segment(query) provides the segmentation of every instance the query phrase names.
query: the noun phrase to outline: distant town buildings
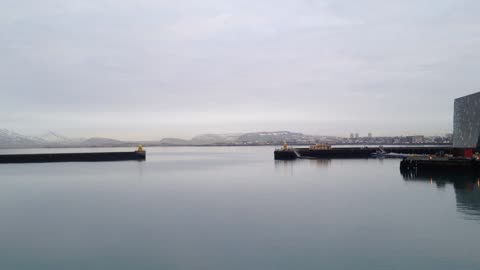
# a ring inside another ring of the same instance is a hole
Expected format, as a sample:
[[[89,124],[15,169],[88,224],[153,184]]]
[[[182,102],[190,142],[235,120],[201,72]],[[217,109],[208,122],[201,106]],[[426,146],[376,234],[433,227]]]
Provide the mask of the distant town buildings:
[[[425,142],[424,137],[425,136],[420,135],[416,135],[414,136],[406,136],[405,139],[406,137],[406,142],[412,144],[423,144]]]
[[[404,136],[385,136],[375,137],[370,133],[365,137],[355,137],[344,138],[338,137],[334,143],[335,144],[371,145],[385,145],[400,144],[404,145],[413,144],[452,144],[452,138],[451,134],[446,134],[443,136],[426,136],[422,135]]]
[[[248,136],[242,136],[242,139],[235,142],[231,142],[228,144],[239,145],[280,145],[286,142],[290,145],[305,145],[305,146],[317,144],[344,145],[440,145],[452,145],[452,138],[451,134],[446,134],[443,136],[426,136],[422,135],[402,136],[373,136],[370,132],[366,137],[362,137],[357,133],[352,133],[347,137],[321,136],[309,135],[298,133],[286,133],[275,136],[268,134],[261,136],[255,133]]]

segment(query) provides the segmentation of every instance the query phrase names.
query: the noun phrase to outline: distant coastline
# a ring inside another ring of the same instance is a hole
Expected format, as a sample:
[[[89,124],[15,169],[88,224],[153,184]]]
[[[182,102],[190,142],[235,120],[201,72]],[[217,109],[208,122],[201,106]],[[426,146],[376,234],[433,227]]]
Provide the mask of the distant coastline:
[[[275,144],[254,144],[256,143],[248,144],[210,144],[198,145],[192,144],[182,145],[148,144],[136,143],[132,143],[117,145],[100,145],[102,146],[94,145],[91,146],[85,145],[78,146],[74,145],[44,146],[36,146],[28,147],[30,146],[14,147],[0,147],[0,149],[6,149],[4,150],[15,149],[45,149],[66,148],[64,149],[73,148],[117,148],[132,147],[136,147],[140,144],[145,147],[245,147],[276,146],[280,146],[284,144],[279,142]],[[452,146],[452,143],[440,143],[438,144],[425,143],[421,144],[388,144],[388,146],[426,146],[424,147],[433,146]],[[379,145],[365,144],[333,144],[332,147],[341,146],[371,147],[375,147]],[[298,144],[292,143],[291,146],[306,146],[310,144]]]
[[[255,132],[236,134],[205,134],[196,136],[189,140],[174,138],[165,138],[158,140],[140,140],[124,141],[108,138],[100,138],[96,137],[84,139],[80,138],[70,138],[50,132],[43,136],[27,136],[8,130],[0,129],[0,149],[50,148],[79,148],[102,147],[135,147],[141,144],[147,147],[176,147],[183,146],[187,147],[230,146],[276,146],[281,145],[285,142],[290,145],[300,146],[303,145],[312,145],[318,143],[324,143],[341,146],[348,145],[358,146],[375,145],[414,145],[418,146],[425,145],[451,145],[451,139],[449,135],[443,136],[425,136],[421,135],[409,136],[379,137],[373,137],[370,133],[368,137],[352,136],[350,138],[331,136],[309,135],[296,132],[284,131],[262,132]]]

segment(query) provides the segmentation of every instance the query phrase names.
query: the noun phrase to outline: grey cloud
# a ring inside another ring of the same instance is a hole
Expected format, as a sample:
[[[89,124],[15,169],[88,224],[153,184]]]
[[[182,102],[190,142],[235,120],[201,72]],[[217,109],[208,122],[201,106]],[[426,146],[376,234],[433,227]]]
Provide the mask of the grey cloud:
[[[310,133],[347,134],[353,130],[386,134],[405,132],[435,134],[451,131],[453,98],[477,91],[480,79],[475,74],[479,61],[480,30],[475,12],[480,6],[476,1],[352,1],[146,1],[66,1],[45,1],[3,1],[0,5],[0,118],[6,128],[43,132],[47,130],[67,131],[80,136],[93,134],[121,138],[134,125],[138,138],[153,133],[163,136],[189,136],[198,133],[230,130],[234,132],[266,129],[290,129]]]

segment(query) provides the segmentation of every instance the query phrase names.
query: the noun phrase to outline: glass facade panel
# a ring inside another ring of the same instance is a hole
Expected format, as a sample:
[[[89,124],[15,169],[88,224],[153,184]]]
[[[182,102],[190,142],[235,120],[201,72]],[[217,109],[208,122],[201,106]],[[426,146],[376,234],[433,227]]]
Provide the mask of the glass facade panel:
[[[474,94],[459,98],[455,100],[454,105],[454,126],[453,143],[453,147],[458,148],[479,148],[480,124],[480,92]]]

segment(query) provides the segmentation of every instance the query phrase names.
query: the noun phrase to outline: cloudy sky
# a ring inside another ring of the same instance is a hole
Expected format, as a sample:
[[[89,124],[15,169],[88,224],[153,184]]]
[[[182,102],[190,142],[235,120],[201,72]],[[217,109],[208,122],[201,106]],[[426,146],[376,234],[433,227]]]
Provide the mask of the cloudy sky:
[[[292,1],[271,0],[237,1],[229,0],[175,1],[153,0],[1,0],[0,6],[0,127],[35,135],[50,130],[70,136],[105,136],[122,139],[148,139],[177,136],[187,138],[199,133],[288,130],[314,134],[347,135],[351,132],[379,135],[412,134],[443,134],[452,130],[453,98],[480,91],[480,16],[480,0],[403,0],[395,1],[373,0]]]

